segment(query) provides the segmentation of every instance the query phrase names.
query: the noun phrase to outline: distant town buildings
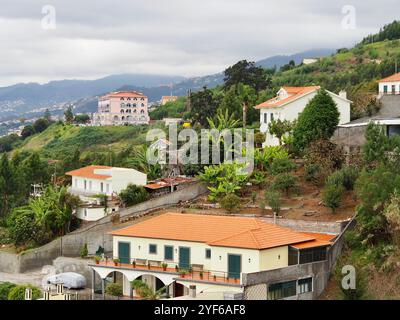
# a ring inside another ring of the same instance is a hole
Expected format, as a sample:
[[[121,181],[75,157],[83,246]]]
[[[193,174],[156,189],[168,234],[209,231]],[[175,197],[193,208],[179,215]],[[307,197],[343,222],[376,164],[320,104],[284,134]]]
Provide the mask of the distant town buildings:
[[[179,98],[176,96],[172,96],[172,95],[170,96],[162,96],[161,100],[161,104],[162,106],[169,102],[173,102],[177,100]]]
[[[278,91],[277,96],[258,105],[255,108],[260,110],[260,131],[266,134],[266,140],[264,146],[278,145],[279,141],[276,137],[270,134],[268,126],[271,121],[279,119],[292,121],[297,119],[299,115],[304,109],[308,103],[317,93],[320,88],[319,86],[311,86],[307,87],[283,87]],[[350,121],[350,107],[351,101],[347,99],[347,94],[343,91],[338,94],[327,91],[334,101],[340,114],[339,124],[343,124]]]
[[[317,58],[304,58],[302,62],[305,65],[307,65],[315,63],[319,61],[319,59]]]
[[[93,115],[92,123],[95,125],[125,125],[148,124],[150,119],[148,113],[148,97],[142,93],[134,91],[120,91],[118,92],[113,92],[99,98],[98,105],[98,112]]]
[[[92,165],[68,172],[65,174],[72,177],[72,185],[68,190],[73,194],[78,195],[82,202],[77,211],[77,217],[83,220],[90,221],[95,221],[113,212],[118,211],[118,206],[117,195],[130,184],[145,186],[147,183],[147,175],[134,169]],[[104,199],[100,196],[107,196],[107,205],[103,204]]]
[[[399,95],[400,93],[400,73],[397,73],[393,75],[383,79],[379,81],[379,93],[380,95],[393,94]]]

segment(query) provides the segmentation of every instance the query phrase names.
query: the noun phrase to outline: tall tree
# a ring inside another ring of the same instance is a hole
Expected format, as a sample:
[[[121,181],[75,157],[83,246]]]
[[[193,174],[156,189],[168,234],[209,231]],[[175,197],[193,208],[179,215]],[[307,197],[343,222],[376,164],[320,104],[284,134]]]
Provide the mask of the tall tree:
[[[315,97],[308,103],[303,111],[300,115],[296,126],[293,131],[294,145],[298,151],[302,151],[309,146],[312,141],[323,139],[330,139],[334,132],[339,122],[340,114],[335,103],[329,94],[324,90],[319,90]]]
[[[205,87],[204,87],[202,91],[191,94],[191,110],[189,116],[195,124],[196,122],[205,128],[208,124],[207,118],[215,115],[220,101],[219,97],[214,96],[213,92]]]
[[[246,60],[242,60],[234,65],[227,68],[224,73],[225,74],[224,83],[225,81],[224,87],[227,91],[233,85],[237,85],[240,83],[251,86],[253,88],[258,92],[261,90],[265,89],[269,86],[271,82],[271,78],[268,70],[266,70],[261,67],[256,66],[255,62],[249,62]]]
[[[72,110],[72,106],[69,106],[65,112],[64,113],[65,120],[67,124],[72,124],[74,120],[74,115]]]

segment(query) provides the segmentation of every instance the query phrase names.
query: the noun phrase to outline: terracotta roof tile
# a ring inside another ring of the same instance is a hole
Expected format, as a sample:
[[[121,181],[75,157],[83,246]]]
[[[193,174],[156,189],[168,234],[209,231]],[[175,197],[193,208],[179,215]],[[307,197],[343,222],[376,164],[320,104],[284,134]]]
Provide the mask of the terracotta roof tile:
[[[396,73],[396,74],[390,76],[379,81],[380,82],[385,82],[400,81],[400,73]]]
[[[99,179],[103,180],[111,177],[111,175],[98,174],[94,172],[97,169],[110,169],[113,167],[105,166],[92,165],[75,170],[70,171],[65,173],[66,175],[82,177],[88,178]]]
[[[254,249],[260,250],[275,247],[289,245],[304,242],[315,241],[315,237],[291,230],[291,229],[267,223],[256,218],[244,217],[235,217],[210,215],[167,213],[131,226],[126,228],[110,232],[111,235],[145,238],[165,239],[181,241],[202,242],[210,245]]]
[[[298,99],[304,95],[315,91],[320,89],[320,87],[318,86],[311,86],[307,87],[281,87],[288,93],[288,97],[279,100],[278,97],[273,98],[266,101],[254,107],[257,109],[268,108],[270,108],[282,106],[290,102],[294,101]]]

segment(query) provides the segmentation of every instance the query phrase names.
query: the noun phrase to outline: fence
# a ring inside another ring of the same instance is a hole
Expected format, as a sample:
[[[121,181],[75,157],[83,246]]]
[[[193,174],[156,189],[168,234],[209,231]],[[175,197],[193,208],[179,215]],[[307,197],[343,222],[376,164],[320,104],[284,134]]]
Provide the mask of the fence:
[[[327,255],[327,259],[323,261],[304,264],[300,264],[278,269],[248,274],[243,274],[244,296],[246,300],[268,300],[268,287],[270,284],[286,282],[288,284],[296,282],[296,288],[298,284],[298,279],[303,279],[312,277],[312,290],[307,292],[293,291],[297,293],[286,299],[310,300],[317,299],[326,288],[330,275],[342,250],[344,242],[344,236],[346,231],[355,227],[356,222],[354,217],[347,225],[336,239],[332,246],[328,250]]]

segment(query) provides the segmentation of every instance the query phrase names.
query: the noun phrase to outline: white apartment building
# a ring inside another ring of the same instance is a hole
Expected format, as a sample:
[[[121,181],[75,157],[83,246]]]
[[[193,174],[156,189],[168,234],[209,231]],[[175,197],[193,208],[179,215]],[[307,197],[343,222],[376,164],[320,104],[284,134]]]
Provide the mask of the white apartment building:
[[[147,182],[147,175],[138,171],[133,169],[104,166],[97,166],[94,165],[82,168],[65,173],[72,177],[72,184],[68,192],[78,195],[83,203],[77,210],[77,214],[78,218],[88,221],[95,221],[114,211],[118,211],[118,204],[115,200],[116,196],[130,184],[145,186]],[[101,204],[101,200],[97,195],[105,195],[109,198],[107,209]]]

